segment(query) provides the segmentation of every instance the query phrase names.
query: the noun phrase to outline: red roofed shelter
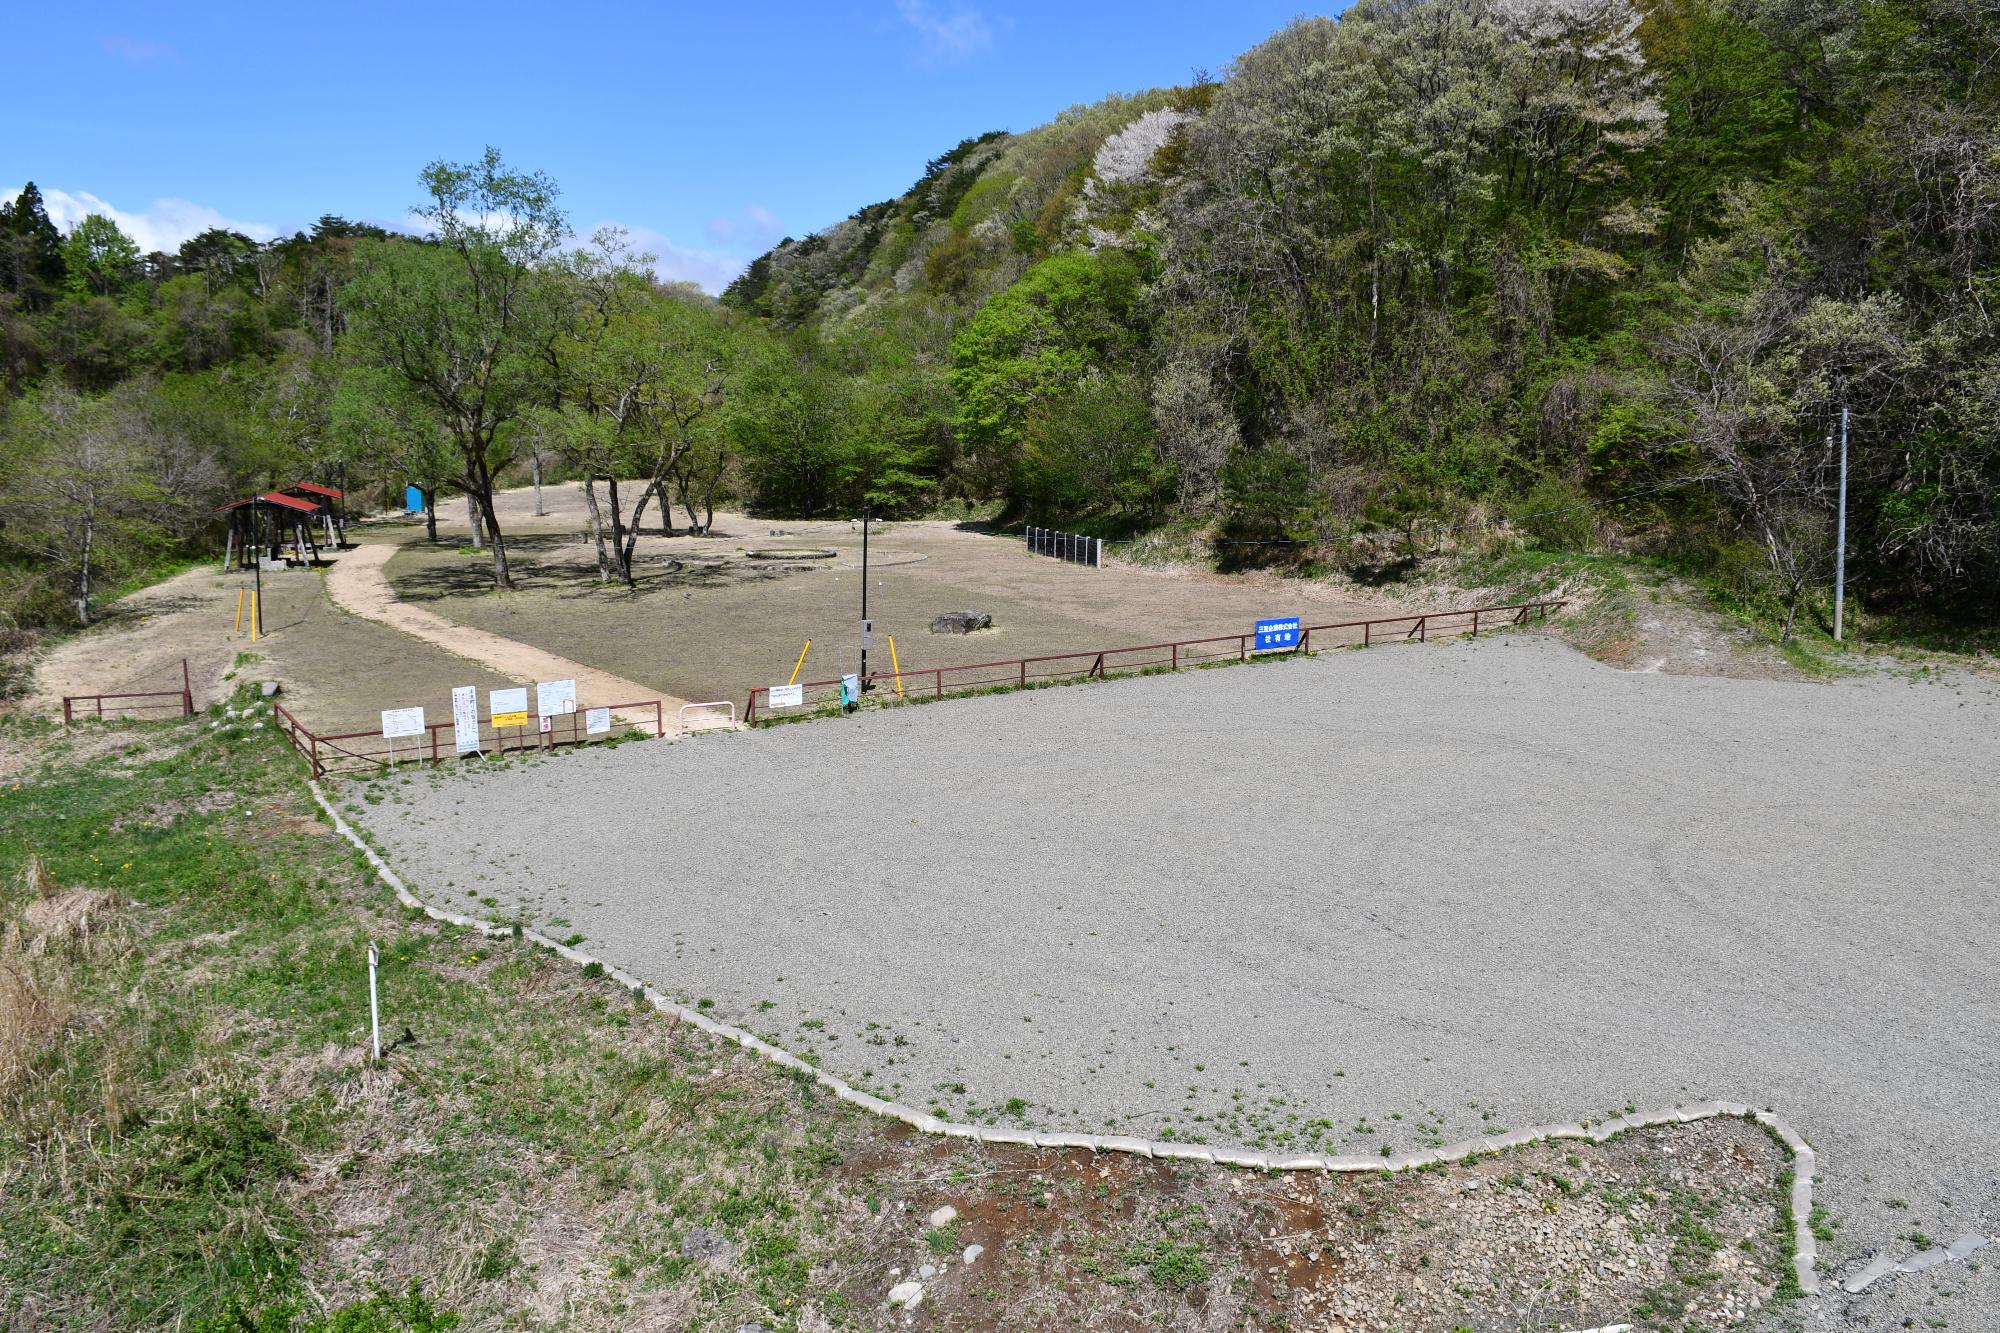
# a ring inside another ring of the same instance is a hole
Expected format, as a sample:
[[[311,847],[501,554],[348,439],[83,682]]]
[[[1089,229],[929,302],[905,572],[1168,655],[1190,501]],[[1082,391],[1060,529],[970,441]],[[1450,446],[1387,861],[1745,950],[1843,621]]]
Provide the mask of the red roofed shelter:
[[[323,525],[327,545],[333,549],[344,550],[349,548],[344,532],[344,519],[341,503],[344,499],[344,491],[316,483],[302,482],[286,489],[285,494],[315,504],[317,512],[316,516]]]
[[[234,560],[236,568],[261,568],[264,548],[268,547],[270,559],[287,559],[288,563],[317,564],[321,557],[311,529],[320,514],[320,506],[312,501],[274,491],[239,499],[216,507],[214,512],[228,515],[228,535],[224,561],[225,572]],[[283,550],[288,538],[294,547],[295,556],[286,558]]]

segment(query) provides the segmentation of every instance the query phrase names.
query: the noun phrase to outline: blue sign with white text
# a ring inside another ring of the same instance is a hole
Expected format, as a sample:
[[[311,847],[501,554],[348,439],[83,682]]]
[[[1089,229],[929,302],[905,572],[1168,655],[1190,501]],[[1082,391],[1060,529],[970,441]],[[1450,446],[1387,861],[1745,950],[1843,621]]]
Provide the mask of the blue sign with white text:
[[[1298,617],[1263,619],[1256,622],[1255,633],[1255,651],[1261,651],[1298,648],[1300,642],[1301,624]]]

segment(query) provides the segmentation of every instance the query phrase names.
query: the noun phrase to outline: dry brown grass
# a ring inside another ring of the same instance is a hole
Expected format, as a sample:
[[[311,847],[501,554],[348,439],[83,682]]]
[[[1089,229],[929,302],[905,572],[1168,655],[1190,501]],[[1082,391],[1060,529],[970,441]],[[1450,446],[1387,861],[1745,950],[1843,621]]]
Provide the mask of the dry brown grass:
[[[53,952],[100,959],[117,951],[124,941],[123,927],[115,913],[120,901],[113,895],[80,888],[29,901],[8,928],[19,935],[21,950],[33,957]]]
[[[90,889],[66,889],[39,855],[29,854],[16,880],[17,901],[0,898],[0,1096],[18,1092],[39,1054],[56,1044],[74,1015],[68,980],[54,960],[58,958],[100,958],[126,946],[125,932],[116,915],[117,897]],[[107,1108],[117,1099],[108,1083],[105,1090]]]
[[[26,859],[17,878],[17,884],[23,896],[32,899],[49,900],[61,892],[61,885],[39,854],[31,853]]]
[[[78,958],[100,959],[118,954],[129,943],[123,923],[116,914],[121,902],[115,895],[94,890],[65,888],[39,855],[29,854],[16,881],[21,902],[7,911],[0,919],[0,959],[38,958],[52,953]]]
[[[0,953],[0,1097],[10,1097],[25,1080],[38,1054],[54,1044],[67,1026],[70,1005],[61,986],[44,981],[19,962]]]

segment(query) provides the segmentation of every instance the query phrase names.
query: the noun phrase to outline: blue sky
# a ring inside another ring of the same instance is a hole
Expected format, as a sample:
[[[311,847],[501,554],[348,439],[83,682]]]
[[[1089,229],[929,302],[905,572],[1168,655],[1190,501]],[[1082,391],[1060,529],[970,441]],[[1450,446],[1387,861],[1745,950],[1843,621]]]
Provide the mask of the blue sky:
[[[1185,80],[1197,66],[1217,71],[1300,11],[1286,3],[1057,3],[1050,0],[889,0],[759,4],[433,5],[417,0],[399,5],[91,4],[26,6],[10,20],[9,94],[0,108],[0,197],[34,179],[64,224],[88,209],[113,215],[148,248],[169,248],[208,225],[232,225],[261,238],[298,229],[324,212],[397,225],[420,196],[415,174],[431,158],[466,159],[491,142],[514,164],[550,172],[579,231],[616,222],[661,258],[662,273],[715,287],[783,234],[802,235],[911,185],[926,159],[988,128],[1028,129],[1075,103]]]

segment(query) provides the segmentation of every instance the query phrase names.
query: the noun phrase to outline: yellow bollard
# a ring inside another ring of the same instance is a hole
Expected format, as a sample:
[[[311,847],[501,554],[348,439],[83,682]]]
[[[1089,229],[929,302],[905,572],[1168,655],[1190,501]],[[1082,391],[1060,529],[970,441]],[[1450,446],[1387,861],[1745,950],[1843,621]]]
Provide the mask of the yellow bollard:
[[[240,634],[242,627],[245,593],[245,589],[239,587],[233,634]]]
[[[895,676],[896,687],[899,698],[904,698],[904,687],[893,634],[886,635],[892,658],[892,666]]]
[[[250,594],[250,638],[254,643],[258,638],[258,621],[259,617],[258,594],[254,589]]]
[[[804,646],[787,683],[788,685],[795,683],[811,646],[812,639],[808,638],[805,642]]]

